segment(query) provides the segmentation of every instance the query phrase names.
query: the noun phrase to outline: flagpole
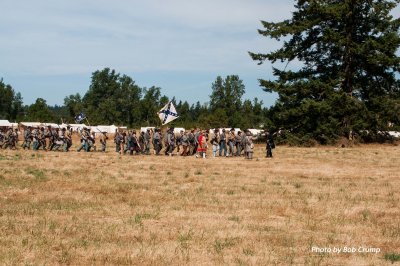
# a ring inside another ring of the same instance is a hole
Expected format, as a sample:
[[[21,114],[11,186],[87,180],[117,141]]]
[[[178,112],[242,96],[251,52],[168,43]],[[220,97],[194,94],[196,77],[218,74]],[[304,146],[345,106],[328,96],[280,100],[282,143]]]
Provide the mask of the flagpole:
[[[85,115],[85,119],[87,122],[89,127],[91,127],[89,122],[86,116]]]

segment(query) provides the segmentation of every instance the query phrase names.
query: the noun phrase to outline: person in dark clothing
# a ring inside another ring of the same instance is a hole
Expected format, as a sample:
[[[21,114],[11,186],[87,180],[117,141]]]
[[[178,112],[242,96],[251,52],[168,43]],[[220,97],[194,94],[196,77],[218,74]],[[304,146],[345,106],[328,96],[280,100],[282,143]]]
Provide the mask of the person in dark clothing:
[[[266,141],[266,156],[267,158],[271,158],[273,157],[272,153],[272,149],[276,148],[275,147],[275,144],[273,138],[273,134],[267,130],[265,131]]]

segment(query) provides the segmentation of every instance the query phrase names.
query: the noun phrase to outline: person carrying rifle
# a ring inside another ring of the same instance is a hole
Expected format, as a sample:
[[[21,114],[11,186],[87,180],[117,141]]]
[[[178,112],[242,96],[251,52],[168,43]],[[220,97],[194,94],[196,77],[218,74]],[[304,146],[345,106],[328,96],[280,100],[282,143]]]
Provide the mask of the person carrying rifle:
[[[150,148],[151,134],[150,129],[147,129],[145,133],[144,134],[144,152],[146,155],[150,155]]]
[[[64,151],[67,152],[68,152],[70,148],[72,145],[72,134],[70,126],[67,126],[67,129],[65,135],[65,142]]]
[[[107,133],[103,131],[104,132],[100,132],[102,133],[100,136],[99,140],[102,146],[102,150],[100,151],[105,152],[106,152],[106,145],[108,138]]]
[[[159,129],[155,129],[155,132],[153,136],[153,143],[156,156],[157,154],[158,156],[162,148],[161,137],[161,133],[160,135],[161,130]]]
[[[25,150],[25,148],[30,149],[31,141],[32,141],[31,126],[28,126],[24,131],[24,141],[21,147]]]

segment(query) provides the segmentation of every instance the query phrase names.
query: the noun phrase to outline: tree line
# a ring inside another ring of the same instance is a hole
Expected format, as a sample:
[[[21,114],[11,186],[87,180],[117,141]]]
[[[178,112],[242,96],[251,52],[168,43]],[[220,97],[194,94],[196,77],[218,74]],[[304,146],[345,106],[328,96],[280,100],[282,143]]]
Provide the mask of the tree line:
[[[188,128],[197,127],[207,128],[224,127],[257,128],[262,127],[267,123],[272,124],[267,120],[268,108],[264,107],[262,102],[256,98],[252,100],[243,100],[245,89],[243,82],[236,74],[223,77],[218,76],[212,86],[212,92],[207,103],[196,102],[192,104],[175,98],[171,99],[163,95],[160,87],[143,88],[136,84],[134,80],[125,74],[121,74],[110,68],[106,68],[92,73],[91,83],[87,92],[82,96],[78,93],[64,97],[64,105],[48,106],[45,99],[39,98],[32,105],[23,105],[21,94],[14,91],[11,85],[6,84],[0,79],[0,119],[7,119],[11,121],[32,121],[62,123],[60,122],[74,123],[75,116],[81,112],[85,113],[91,125],[122,125],[134,128],[145,126],[158,126],[162,125],[156,113],[171,100],[174,104],[180,117],[171,123],[171,126]]]

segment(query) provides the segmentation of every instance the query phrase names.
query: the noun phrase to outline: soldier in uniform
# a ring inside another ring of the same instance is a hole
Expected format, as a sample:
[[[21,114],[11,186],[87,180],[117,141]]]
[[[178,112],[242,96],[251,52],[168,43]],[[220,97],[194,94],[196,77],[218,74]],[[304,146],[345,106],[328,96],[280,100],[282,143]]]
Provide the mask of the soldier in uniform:
[[[213,137],[212,135],[211,141],[213,157],[216,157],[217,153],[219,149],[219,129],[215,129],[214,132]]]
[[[158,156],[162,148],[161,139],[160,131],[162,130],[159,129],[155,129],[155,132],[153,136],[153,144],[156,156],[157,154]]]
[[[84,126],[82,131],[80,131],[80,135],[81,139],[80,138],[81,144],[77,150],[77,152],[80,152],[83,148],[87,153],[88,149],[88,140],[89,134],[86,127],[85,128]]]
[[[229,149],[228,156],[232,157],[233,156],[234,156],[235,137],[234,128],[233,128],[229,131],[228,138],[228,145]]]
[[[224,151],[224,156],[227,156],[227,151],[226,140],[226,136],[225,129],[222,129],[222,133],[220,135],[220,143],[219,141],[220,147],[219,152],[219,156],[222,156],[222,151]]]
[[[31,129],[32,131],[31,126],[28,126],[24,131],[24,141],[21,147],[25,150],[25,148],[30,149],[31,139],[32,141]]]
[[[55,129],[52,129],[50,125],[49,126],[48,125],[46,130],[45,128],[45,135],[49,140],[47,149],[50,151],[52,150],[55,144],[56,138],[57,133],[56,133]]]
[[[34,128],[34,129],[31,134],[32,134],[33,148],[32,146],[33,150],[38,150],[39,146],[39,133],[40,133],[38,128]]]
[[[130,151],[133,150],[133,144],[132,135],[132,131],[129,130],[126,134],[125,139],[126,137],[124,152],[125,154],[128,150],[132,156],[133,152]]]
[[[253,152],[254,146],[252,138],[252,135],[250,131],[246,131],[245,151],[246,159],[252,159],[253,157]]]
[[[38,134],[39,144],[38,148],[39,150],[41,146],[43,150],[47,151],[46,146],[46,132],[44,128],[45,127],[41,127]]]
[[[145,152],[145,143],[144,136],[145,132],[141,131],[138,139],[138,143],[140,147],[141,153],[144,154]]]
[[[167,149],[166,149],[169,156],[172,156],[172,154],[175,148],[175,139],[174,128],[170,128],[167,132],[167,145],[168,143]]]
[[[10,145],[11,143],[11,148],[13,149],[17,149],[17,145],[19,140],[19,136],[18,129],[17,127],[12,134],[11,142]]]
[[[189,144],[188,151],[188,155],[192,155],[196,152],[192,151],[194,150],[195,140],[194,131],[192,128],[190,132],[188,135],[188,140]]]
[[[276,148],[275,147],[275,144],[273,139],[273,135],[267,130],[265,131],[266,139],[266,157],[268,158],[272,158],[272,149]]]
[[[150,148],[151,134],[150,129],[147,129],[145,133],[144,134],[144,152],[146,155],[150,155]]]
[[[138,154],[140,151],[140,145],[138,139],[136,135],[136,131],[134,130],[132,131],[130,131],[128,136],[127,139],[127,147],[129,147],[130,155],[133,155],[133,153]]]
[[[71,131],[70,126],[67,126],[67,129],[65,135],[65,142],[64,151],[67,152],[68,152],[70,148],[72,145],[72,135]]]
[[[194,142],[193,155],[197,153],[198,148],[199,144],[199,138],[201,134],[202,134],[201,129],[196,129],[194,135]]]
[[[123,155],[125,153],[124,146],[126,146],[128,141],[128,137],[126,132],[122,132],[120,140],[120,154]]]
[[[107,133],[106,132],[102,132],[102,134],[100,136],[99,140],[102,146],[102,152],[105,152],[106,150],[106,143],[108,139],[107,135],[106,135]]]
[[[57,135],[53,135],[53,142],[51,150],[58,151],[60,147],[62,147],[65,143],[64,144],[65,138],[65,133],[66,129],[64,128],[61,130],[57,129],[55,130],[56,134]]]
[[[186,131],[184,131],[186,132],[180,131],[184,133],[183,134],[181,138],[181,142],[183,150],[180,155],[183,156],[187,156],[189,153],[188,146],[189,148],[189,140],[188,135]]]
[[[0,128],[0,150],[3,146],[4,142],[4,139],[5,137],[3,132]]]
[[[13,136],[13,132],[12,128],[8,128],[8,129],[4,136],[3,149],[12,148]]]
[[[238,132],[235,138],[236,152],[236,156],[241,156],[242,146],[242,138],[241,134],[242,135],[241,131],[238,131]]]
[[[246,135],[244,131],[241,135],[241,143],[240,141],[241,147],[241,151],[243,151],[244,153],[246,140]]]
[[[96,140],[96,136],[95,132],[90,133],[89,131],[88,144],[88,150],[89,152],[92,147],[93,149],[93,151],[97,151]]]
[[[182,138],[184,134],[184,131],[182,130],[181,129],[179,134],[177,134],[176,139],[177,154],[179,154],[180,150],[180,148],[182,145]]]
[[[121,153],[121,144],[123,141],[123,137],[122,132],[121,132],[118,130],[116,130],[114,137],[114,141],[116,145],[116,151],[117,153]]]

